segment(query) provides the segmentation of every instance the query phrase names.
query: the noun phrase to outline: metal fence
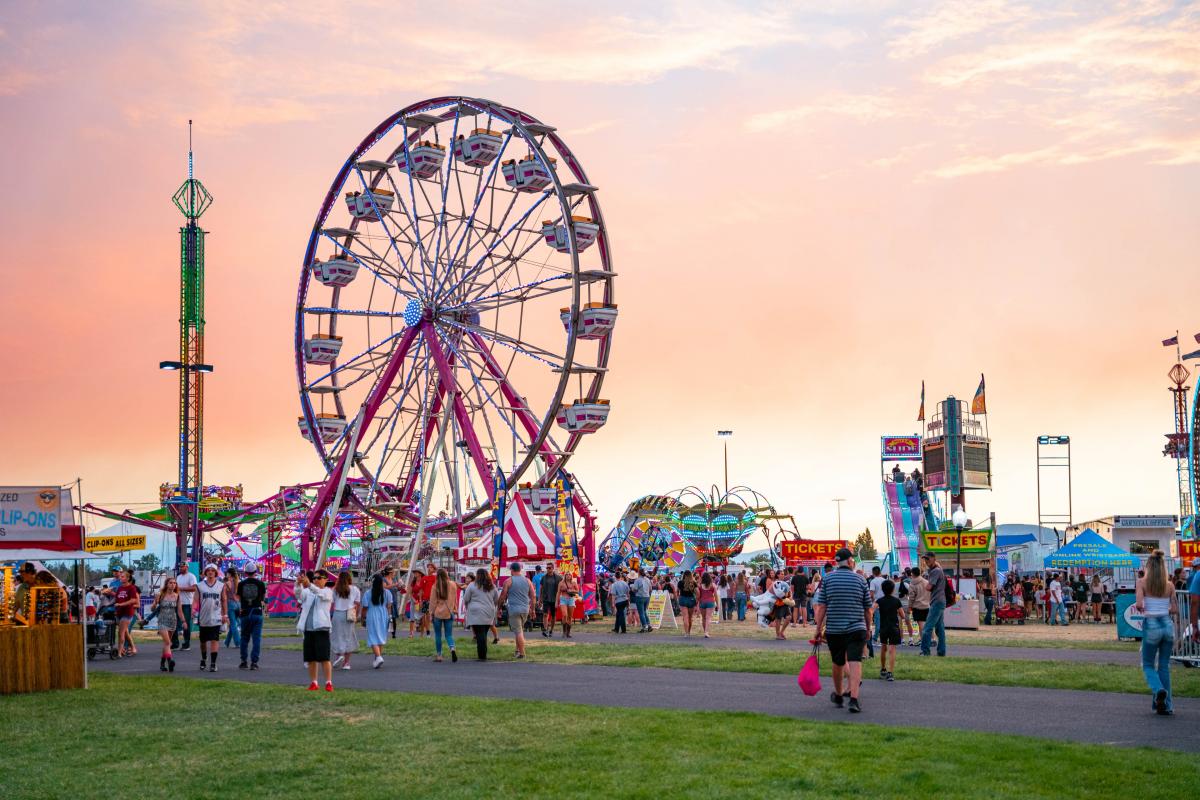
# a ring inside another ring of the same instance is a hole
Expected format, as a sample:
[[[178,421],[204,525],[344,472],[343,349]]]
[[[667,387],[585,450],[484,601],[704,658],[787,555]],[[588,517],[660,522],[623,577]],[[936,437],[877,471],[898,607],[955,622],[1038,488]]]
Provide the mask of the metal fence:
[[[1174,645],[1172,656],[1172,660],[1192,666],[1200,667],[1200,642],[1194,641],[1192,637],[1192,628],[1190,622],[1190,612],[1191,600],[1187,590],[1177,590],[1176,594],[1179,611],[1179,615],[1175,622]]]

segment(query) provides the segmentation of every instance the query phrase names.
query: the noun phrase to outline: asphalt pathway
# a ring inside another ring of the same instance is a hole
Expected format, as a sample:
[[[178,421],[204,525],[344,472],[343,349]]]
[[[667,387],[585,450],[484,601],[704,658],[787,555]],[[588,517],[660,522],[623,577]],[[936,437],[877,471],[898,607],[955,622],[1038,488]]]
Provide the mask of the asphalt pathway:
[[[661,632],[645,635],[633,632],[622,635],[592,629],[599,626],[575,626],[572,632],[572,639],[582,642],[625,644],[661,644],[703,647],[720,649],[796,651],[807,647],[806,641],[813,635],[813,628],[791,629],[787,640],[782,641],[766,637],[774,634],[764,634],[764,638],[744,637],[716,637],[706,640],[695,628],[692,637]],[[1113,651],[1064,648],[990,646],[984,645],[956,644],[952,633],[948,638],[950,655],[966,657],[1008,660],[1023,660],[1110,664],[1132,666],[1140,666],[1140,654],[1136,651]],[[900,647],[902,653],[917,652],[919,648]],[[536,642],[539,635],[535,630],[532,634]]]
[[[544,664],[533,662],[478,662],[468,656],[455,663],[411,657],[389,657],[381,670],[369,670],[370,656],[357,656],[353,671],[335,670],[334,683],[339,688],[401,691],[448,695],[569,702],[601,707],[741,711],[805,719],[1017,734],[1056,740],[1125,746],[1144,746],[1200,753],[1200,699],[1176,698],[1174,717],[1160,717],[1151,713],[1149,695],[920,682],[865,680],[862,695],[864,713],[852,716],[829,702],[830,678],[822,678],[825,691],[811,699],[800,693],[793,676],[666,669]],[[198,650],[178,653],[176,674],[161,674],[153,647],[144,647],[142,656],[114,661],[98,659],[90,664],[93,670],[134,675],[153,675],[169,681],[176,675],[206,679],[305,686],[308,680],[297,651],[266,650],[261,671],[239,671],[234,651],[223,648],[219,673],[198,672]]]

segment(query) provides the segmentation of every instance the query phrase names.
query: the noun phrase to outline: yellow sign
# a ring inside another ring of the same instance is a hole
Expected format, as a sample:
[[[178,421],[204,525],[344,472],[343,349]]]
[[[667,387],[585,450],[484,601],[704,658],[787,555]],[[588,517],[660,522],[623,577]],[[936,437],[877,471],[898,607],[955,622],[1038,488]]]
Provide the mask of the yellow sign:
[[[664,591],[652,591],[647,606],[647,615],[652,629],[657,630],[662,626],[665,617],[669,617],[672,626],[678,627],[669,600],[669,594]]]
[[[146,535],[126,535],[122,536],[97,536],[87,537],[85,546],[88,551],[97,552],[139,550],[145,548],[147,540]]]
[[[954,531],[941,531],[922,533],[925,550],[942,553],[957,552],[958,548],[958,534]],[[992,531],[988,530],[973,531],[965,529],[961,534],[961,552],[966,553],[987,553],[991,552]]]

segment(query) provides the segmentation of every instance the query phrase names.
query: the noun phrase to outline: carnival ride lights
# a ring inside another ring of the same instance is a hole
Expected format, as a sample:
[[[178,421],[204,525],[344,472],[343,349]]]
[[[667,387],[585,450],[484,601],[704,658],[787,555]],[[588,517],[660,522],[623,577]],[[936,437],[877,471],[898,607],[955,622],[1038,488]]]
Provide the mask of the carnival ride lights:
[[[335,477],[352,473],[363,480],[367,491],[352,498],[363,513],[393,530],[416,530],[425,505],[451,509],[445,518],[426,522],[431,535],[456,533],[460,541],[490,525],[500,476],[508,487],[525,477],[532,490],[547,488],[558,478],[583,437],[605,426],[611,406],[600,396],[617,315],[611,252],[596,189],[554,128],[516,109],[487,100],[445,96],[413,104],[384,120],[354,149],[335,178],[317,214],[303,262],[296,309],[295,358],[301,403],[300,432],[313,444],[330,477],[314,499],[304,531],[306,565],[316,558],[314,534],[337,491]],[[582,516],[589,548],[594,522],[579,492],[573,503]],[[419,497],[437,472],[436,497]]]

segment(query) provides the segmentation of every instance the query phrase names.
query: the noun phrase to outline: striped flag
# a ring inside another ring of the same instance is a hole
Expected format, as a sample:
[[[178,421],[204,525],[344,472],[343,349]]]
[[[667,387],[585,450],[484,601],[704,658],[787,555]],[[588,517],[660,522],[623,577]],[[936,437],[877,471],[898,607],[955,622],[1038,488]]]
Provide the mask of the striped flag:
[[[1174,346],[1178,345],[1178,333],[1176,335],[1170,338],[1162,340],[1162,345],[1165,347]]]
[[[1197,350],[1187,354],[1182,355],[1182,360],[1190,360],[1200,358],[1200,350]]]
[[[983,374],[981,372],[981,381],[973,398],[971,406],[971,414],[986,414],[985,382]]]
[[[920,406],[917,421],[925,421],[925,385],[923,380],[921,385]]]

